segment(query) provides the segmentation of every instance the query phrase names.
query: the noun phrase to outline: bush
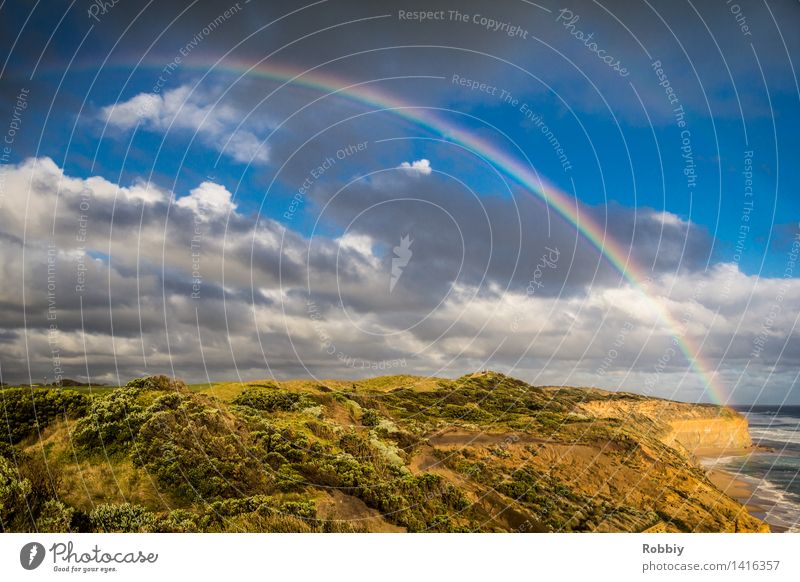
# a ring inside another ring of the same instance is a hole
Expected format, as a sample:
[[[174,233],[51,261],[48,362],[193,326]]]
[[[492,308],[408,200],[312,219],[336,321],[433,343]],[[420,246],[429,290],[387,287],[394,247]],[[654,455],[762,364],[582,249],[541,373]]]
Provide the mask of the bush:
[[[299,434],[289,428],[280,429],[270,425],[262,425],[260,430],[251,433],[253,438],[260,446],[265,454],[264,458],[269,465],[274,467],[272,459],[280,464],[287,461],[300,462],[304,460],[313,446],[305,435]]]
[[[319,522],[316,518],[316,507],[312,501],[280,501],[265,495],[257,495],[249,497],[220,500],[206,506],[205,514],[200,517],[200,528],[205,531],[261,532],[284,533],[318,531]]]
[[[375,410],[371,409],[364,409],[361,420],[362,425],[370,427],[374,427],[378,425],[380,421],[380,416]]]
[[[361,461],[373,458],[373,451],[368,440],[364,438],[351,429],[340,437],[339,444],[343,451],[351,455]]]
[[[29,518],[26,499],[31,490],[31,483],[26,479],[20,478],[14,465],[4,458],[0,457],[0,531],[21,531],[28,528]]]
[[[125,386],[129,388],[138,388],[146,390],[171,391],[187,391],[188,389],[186,385],[183,381],[176,378],[172,378],[165,375],[156,375],[147,377],[137,378],[130,381]]]
[[[72,438],[77,447],[88,453],[94,453],[103,450],[105,454],[110,455],[128,449],[146,418],[144,407],[138,402],[139,388],[123,388],[93,400],[86,416],[78,421],[73,429]]]
[[[8,443],[15,444],[21,441],[25,437],[41,431],[50,423],[57,418],[75,418],[85,414],[89,401],[89,397],[73,391],[59,389],[14,388],[0,390],[0,418],[2,422],[4,434],[2,440]]]
[[[65,533],[71,531],[71,524],[75,513],[74,509],[55,499],[51,499],[45,502],[41,512],[36,522],[36,528],[39,533]]]
[[[89,514],[89,518],[94,531],[108,533],[136,533],[153,531],[153,527],[156,521],[155,515],[139,505],[125,503],[118,505],[105,504],[96,506]]]
[[[4,458],[13,459],[14,457],[14,450],[13,446],[4,440],[0,440],[0,458]]]
[[[16,458],[17,465],[10,459],[0,458],[0,526],[0,530],[53,532],[62,531],[69,531],[69,527],[74,511],[55,499],[61,482],[61,468],[55,463],[47,463],[42,455],[19,453]]]
[[[341,438],[339,443],[345,452],[338,454],[324,453],[310,456],[299,466],[299,470],[310,484],[325,487],[336,487],[344,493],[358,497],[368,506],[378,510],[391,522],[407,527],[410,531],[450,531],[456,527],[453,521],[444,520],[440,517],[454,511],[462,511],[470,505],[463,493],[437,475],[425,474],[419,476],[405,475],[396,470],[386,469],[380,456],[372,447],[370,443],[354,432],[346,432]]]
[[[578,523],[570,525],[569,520],[580,510],[594,505],[592,498],[575,492],[557,477],[549,474],[540,474],[530,467],[522,467],[513,472],[509,478],[495,485],[495,489],[499,492],[512,498],[526,506],[533,511],[536,516],[540,518],[543,524],[555,530],[563,529],[581,531],[586,529],[585,518]]]
[[[207,407],[186,397],[178,407],[164,410],[162,399],[157,400],[151,409],[158,411],[151,415],[142,426],[135,441],[136,452],[134,462],[145,467],[167,491],[187,501],[239,496],[260,492],[265,486],[264,470],[247,448],[252,445],[252,438],[242,424],[218,410]]]
[[[298,393],[282,390],[275,388],[253,387],[245,390],[233,399],[232,403],[237,405],[246,406],[259,410],[268,412],[283,411],[291,411],[299,409],[304,402],[303,395]]]
[[[480,422],[492,420],[492,415],[474,406],[464,406],[452,404],[447,404],[442,411],[442,416],[449,418],[471,422]]]
[[[30,488],[27,498],[28,511],[35,516],[39,515],[49,500],[57,497],[62,479],[62,470],[57,462],[47,462],[44,455],[35,453],[31,454],[22,453],[18,456],[20,477],[28,481]]]
[[[275,479],[277,490],[284,492],[295,492],[304,491],[306,483],[304,477],[287,464],[284,464],[279,467],[275,474]]]
[[[201,531],[198,522],[198,515],[191,511],[182,509],[171,510],[167,516],[157,518],[152,527],[154,531],[165,533],[191,533]]]

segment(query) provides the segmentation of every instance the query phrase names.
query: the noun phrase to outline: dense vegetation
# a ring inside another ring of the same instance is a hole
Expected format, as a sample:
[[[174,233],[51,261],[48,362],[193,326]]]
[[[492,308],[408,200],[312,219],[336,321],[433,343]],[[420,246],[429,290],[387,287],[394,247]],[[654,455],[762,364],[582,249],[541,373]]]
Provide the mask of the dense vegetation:
[[[577,463],[599,458],[617,473],[638,472],[658,454],[686,480],[704,477],[686,458],[658,441],[659,422],[649,418],[594,418],[581,407],[588,402],[639,402],[644,397],[587,390],[534,387],[501,374],[487,373],[450,380],[421,379],[405,376],[378,378],[354,383],[272,382],[194,387],[164,376],[135,379],[123,387],[94,393],[68,388],[0,388],[0,412],[4,421],[0,443],[0,529],[7,531],[191,532],[196,531],[342,532],[361,531],[636,531],[665,520],[677,529],[695,529],[697,525],[668,507],[691,484],[675,485],[675,496],[653,503],[643,495],[618,495],[607,483],[602,490],[577,470]]]

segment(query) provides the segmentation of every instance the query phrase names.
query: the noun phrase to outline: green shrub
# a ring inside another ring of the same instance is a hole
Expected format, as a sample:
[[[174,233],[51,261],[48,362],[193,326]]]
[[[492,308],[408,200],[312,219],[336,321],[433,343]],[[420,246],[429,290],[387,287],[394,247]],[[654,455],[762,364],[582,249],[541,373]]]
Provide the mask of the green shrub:
[[[206,512],[221,517],[229,517],[258,511],[271,514],[272,510],[272,497],[265,495],[253,495],[253,496],[225,499],[215,501],[206,505]]]
[[[126,387],[133,388],[138,388],[146,390],[173,391],[186,391],[188,386],[181,380],[163,375],[156,375],[147,377],[137,378],[130,381],[126,384]]]
[[[22,452],[17,458],[19,465],[19,475],[30,484],[30,490],[26,498],[29,513],[34,516],[38,516],[50,499],[57,498],[62,479],[62,470],[60,464],[53,459],[48,462],[44,455],[37,452],[28,454]]]
[[[219,410],[207,407],[189,398],[182,400],[179,407],[163,410],[159,400],[152,407],[158,410],[146,420],[139,431],[135,444],[134,462],[144,467],[167,491],[187,501],[246,495],[262,491],[265,486],[265,472],[249,449],[252,445],[252,438],[242,425]]]
[[[380,421],[380,416],[375,410],[371,409],[364,409],[361,420],[361,422],[364,426],[373,427],[378,425]]]
[[[280,501],[267,495],[256,495],[249,497],[220,500],[207,505],[205,511],[199,522],[203,531],[266,532],[280,533],[321,531],[321,523],[316,518],[316,507],[312,501]]]
[[[72,438],[77,447],[87,453],[97,453],[101,451],[108,455],[127,450],[133,441],[146,418],[145,410],[138,400],[139,388],[121,388],[93,400],[86,416],[77,421],[73,429]]]
[[[279,453],[275,452],[270,452],[265,456],[264,460],[267,465],[273,469],[277,470],[284,464],[288,462],[288,460],[284,456]]]
[[[0,458],[4,458],[13,459],[14,455],[14,447],[9,443],[4,440],[0,439]]]
[[[321,422],[316,420],[309,420],[304,425],[310,430],[313,435],[322,439],[329,440],[335,438],[336,432],[332,425],[325,422]]]
[[[17,443],[27,436],[36,434],[57,418],[75,418],[85,414],[89,400],[87,396],[70,390],[30,388],[12,388],[0,390],[0,433],[3,433],[2,441],[13,444]]]
[[[574,491],[557,477],[550,474],[540,474],[530,467],[522,467],[513,472],[509,478],[497,484],[496,490],[526,505],[546,525],[554,530],[566,530],[583,531],[587,528],[586,523],[587,517],[571,524],[570,520],[580,511],[595,504],[593,499]]]
[[[21,531],[25,529],[29,521],[29,517],[26,498],[32,489],[29,480],[19,477],[16,467],[5,458],[0,457],[0,531]]]
[[[201,531],[198,521],[198,515],[191,511],[183,509],[176,509],[171,511],[165,516],[156,518],[152,527],[154,531],[165,533],[191,533]]]
[[[316,507],[314,503],[309,501],[286,501],[278,504],[278,511],[285,514],[289,514],[306,520],[312,520],[316,518]]]
[[[275,473],[275,483],[278,490],[282,492],[302,492],[305,488],[306,482],[302,475],[288,464],[283,464]]]
[[[343,451],[360,460],[365,459],[371,459],[373,456],[373,452],[371,447],[369,441],[354,431],[350,430],[342,435],[339,440],[339,444]]]
[[[94,531],[108,533],[136,533],[153,531],[153,527],[156,521],[156,516],[140,505],[125,503],[118,505],[105,504],[96,506],[89,514],[89,518]]]
[[[253,432],[252,435],[266,453],[265,458],[271,467],[274,461],[282,461],[302,462],[313,446],[305,435],[299,434],[289,428],[278,429],[273,426],[262,426],[262,430]],[[276,453],[279,457],[273,454]]]
[[[442,416],[449,418],[472,422],[477,422],[492,420],[492,415],[474,406],[465,406],[450,404],[444,406],[442,412]]]
[[[316,455],[307,459],[303,463],[298,465],[298,470],[310,483],[326,487],[337,487],[343,489],[345,493],[353,494],[363,485],[368,485],[377,481],[377,477],[371,465],[360,463],[351,455],[347,453],[333,456],[327,455]]]
[[[45,502],[41,512],[36,522],[36,528],[39,533],[63,533],[70,532],[73,518],[75,514],[75,510],[56,499],[51,499]]]
[[[267,388],[258,386],[246,389],[232,400],[233,404],[250,407],[262,411],[270,412],[281,411],[289,411],[298,410],[301,406],[306,404],[302,394],[287,391],[275,388]]]

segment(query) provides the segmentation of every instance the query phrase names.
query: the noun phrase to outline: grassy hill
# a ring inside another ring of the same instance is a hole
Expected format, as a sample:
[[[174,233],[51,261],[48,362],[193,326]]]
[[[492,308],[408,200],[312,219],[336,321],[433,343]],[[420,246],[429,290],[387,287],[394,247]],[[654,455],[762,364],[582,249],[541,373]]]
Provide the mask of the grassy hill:
[[[725,408],[662,401],[637,395],[576,388],[536,387],[498,373],[487,372],[451,379],[389,376],[357,381],[266,381],[187,386],[183,382],[162,376],[134,380],[124,387],[95,391],[85,388],[0,388],[0,527],[7,531],[241,531],[264,532],[455,531],[762,531],[767,527],[710,483],[685,444],[690,431],[712,422],[715,434],[741,434],[742,417]]]

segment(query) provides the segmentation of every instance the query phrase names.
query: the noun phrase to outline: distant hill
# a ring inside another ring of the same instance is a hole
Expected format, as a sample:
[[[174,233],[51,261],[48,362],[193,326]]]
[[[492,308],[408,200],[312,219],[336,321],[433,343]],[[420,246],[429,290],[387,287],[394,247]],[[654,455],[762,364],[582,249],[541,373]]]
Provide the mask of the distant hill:
[[[354,380],[223,383],[192,387],[164,376],[137,379],[125,386],[96,392],[63,388],[4,388],[0,393],[0,415],[9,420],[0,447],[0,523],[6,531],[318,531],[490,531],[523,532],[576,531],[767,531],[767,526],[715,487],[695,460],[695,453],[751,447],[745,419],[733,410],[709,405],[694,405],[588,388],[537,387],[498,373],[486,371],[454,379],[391,376]]]
[[[83,382],[67,378],[65,378],[57,382],[55,382],[52,384],[56,386],[67,387],[84,386],[89,384],[87,382]]]

